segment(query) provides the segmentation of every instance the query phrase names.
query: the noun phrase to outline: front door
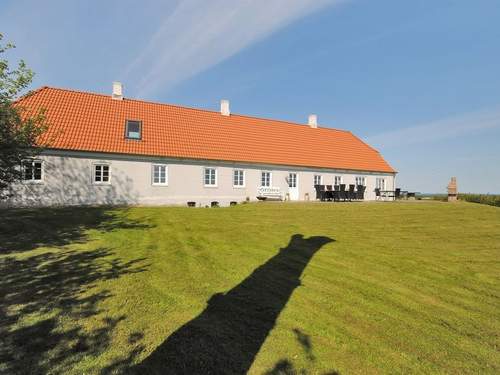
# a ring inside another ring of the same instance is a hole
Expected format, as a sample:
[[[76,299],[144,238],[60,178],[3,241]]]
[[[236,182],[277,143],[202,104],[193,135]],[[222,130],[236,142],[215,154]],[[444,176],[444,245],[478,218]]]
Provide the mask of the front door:
[[[289,193],[290,200],[299,200],[298,176],[297,173],[289,173],[288,179]]]

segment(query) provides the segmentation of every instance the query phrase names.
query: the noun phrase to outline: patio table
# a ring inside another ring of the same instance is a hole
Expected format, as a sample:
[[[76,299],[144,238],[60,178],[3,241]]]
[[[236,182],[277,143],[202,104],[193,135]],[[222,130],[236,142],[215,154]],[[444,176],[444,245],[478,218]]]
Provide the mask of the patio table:
[[[393,190],[380,190],[380,196],[384,198],[394,198],[395,196],[395,191]]]

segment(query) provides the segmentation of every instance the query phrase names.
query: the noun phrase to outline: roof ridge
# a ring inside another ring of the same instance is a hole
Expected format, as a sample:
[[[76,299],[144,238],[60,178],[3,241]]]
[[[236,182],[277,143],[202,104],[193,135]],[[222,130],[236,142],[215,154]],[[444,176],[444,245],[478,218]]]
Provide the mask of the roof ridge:
[[[215,114],[219,114],[219,111],[200,108],[193,107],[184,105],[160,102],[141,99],[124,97],[124,100],[144,103],[156,105],[166,106],[197,111],[206,112]],[[43,86],[31,92],[34,93],[41,91],[46,88],[56,90],[72,92],[82,94],[86,94],[104,97],[111,99],[111,96],[106,94],[80,90],[72,89],[50,86]],[[236,116],[258,120],[272,121],[297,126],[308,127],[308,125],[301,123],[284,120],[270,118],[257,116],[248,115],[236,113],[232,113],[231,116]],[[318,126],[318,129],[330,130],[334,131],[352,133],[348,130],[330,127]]]
[[[13,99],[13,103],[17,104],[28,98],[33,95],[38,93],[46,89],[51,87],[44,85],[44,86],[40,86],[39,88],[32,90],[30,90],[24,94],[14,100]]]

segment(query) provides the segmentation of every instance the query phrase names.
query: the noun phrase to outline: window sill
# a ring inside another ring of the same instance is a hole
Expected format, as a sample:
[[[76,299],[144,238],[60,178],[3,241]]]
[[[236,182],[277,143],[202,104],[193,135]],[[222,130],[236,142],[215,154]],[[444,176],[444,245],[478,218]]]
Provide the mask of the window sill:
[[[93,182],[92,185],[99,186],[110,186],[111,184],[111,182]]]
[[[247,187],[243,185],[244,186],[234,186],[233,184],[233,188],[236,189],[244,189]]]
[[[204,185],[205,188],[218,188],[218,186],[216,185]]]
[[[155,187],[168,187],[168,183],[153,183],[152,186]]]
[[[23,180],[22,183],[26,185],[37,185],[44,184],[44,181],[42,180]]]

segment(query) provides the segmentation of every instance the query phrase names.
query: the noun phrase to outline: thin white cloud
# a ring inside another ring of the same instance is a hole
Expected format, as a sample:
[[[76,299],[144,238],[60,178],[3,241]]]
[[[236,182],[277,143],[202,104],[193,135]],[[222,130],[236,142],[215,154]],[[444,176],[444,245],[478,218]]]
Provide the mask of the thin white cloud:
[[[388,148],[406,146],[421,143],[428,143],[451,138],[472,134],[491,129],[500,129],[500,107],[493,110],[487,110],[463,114],[459,116],[450,117],[427,123],[401,129],[390,131],[366,138],[367,142],[377,147]]]
[[[283,27],[298,19],[329,5],[339,3],[346,0],[241,0],[237,1],[219,0],[183,0],[161,25],[139,56],[126,68],[125,75],[127,81],[133,80],[132,87],[138,97],[146,97],[160,90],[169,90],[178,83],[219,63]]]

